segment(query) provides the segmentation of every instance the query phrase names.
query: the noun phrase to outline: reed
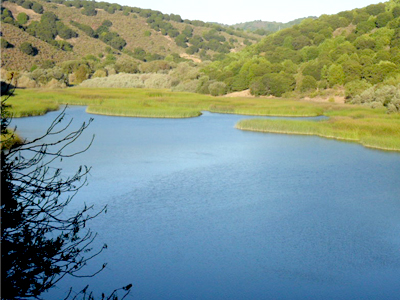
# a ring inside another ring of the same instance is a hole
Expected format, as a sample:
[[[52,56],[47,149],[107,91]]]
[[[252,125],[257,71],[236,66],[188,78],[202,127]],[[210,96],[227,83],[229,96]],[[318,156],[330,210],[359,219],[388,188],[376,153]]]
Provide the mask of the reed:
[[[243,120],[236,124],[236,128],[243,130],[255,131],[273,133],[291,134],[312,135],[328,138],[357,142],[367,147],[385,150],[396,151],[400,151],[400,118],[389,119],[371,118],[357,119],[346,117],[334,117],[328,120],[320,121],[266,120],[255,119],[249,120]]]
[[[155,89],[133,88],[118,89],[104,88],[69,88],[56,90],[17,90],[14,96],[8,100],[16,117],[44,114],[48,111],[57,109],[60,104],[81,105],[86,105],[88,113],[120,116],[162,118],[187,118],[200,116],[202,111],[235,114],[269,116],[285,116],[296,117],[325,115],[330,118],[324,121],[288,120],[243,120],[237,124],[237,128],[247,130],[293,134],[304,134],[357,142],[366,146],[380,149],[400,151],[400,114],[387,114],[384,109],[372,109],[368,107],[333,103],[304,102],[296,100],[283,99],[214,97],[206,95],[183,92],[172,92],[167,89]]]

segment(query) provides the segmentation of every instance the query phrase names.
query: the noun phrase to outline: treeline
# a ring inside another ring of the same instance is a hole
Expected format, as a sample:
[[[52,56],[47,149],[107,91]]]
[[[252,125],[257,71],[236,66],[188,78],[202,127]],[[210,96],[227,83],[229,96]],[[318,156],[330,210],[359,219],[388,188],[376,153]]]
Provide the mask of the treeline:
[[[316,93],[324,89],[344,86],[348,101],[352,101],[355,96],[376,85],[382,86],[386,85],[395,86],[400,82],[400,1],[392,0],[388,2],[370,5],[364,8],[350,11],[345,11],[335,15],[324,15],[315,20],[307,19],[300,24],[280,31],[265,38],[259,43],[239,53],[230,54],[222,61],[215,62],[203,69],[210,78],[226,83],[231,91],[238,91],[248,89],[255,95],[292,96],[296,93]]]
[[[107,55],[87,55],[84,59],[67,61],[56,65],[52,61],[48,60],[39,66],[34,65],[29,72],[21,73],[18,79],[18,83],[20,87],[36,88],[34,87],[57,88],[66,87],[72,85],[78,85],[84,82],[82,86],[91,87],[133,87],[164,88],[171,89],[175,91],[180,91],[216,95],[224,95],[228,90],[226,84],[210,78],[201,71],[201,67],[197,64],[191,61],[183,59],[176,54],[169,55],[161,60],[145,61],[139,62],[128,59],[117,59],[118,54],[109,47]]]
[[[145,18],[150,28],[172,38],[178,47],[184,48],[186,53],[190,55],[197,55],[202,60],[220,60],[233,49],[245,45],[250,45],[257,40],[254,34],[250,35],[242,30],[237,30],[232,27],[198,21],[183,20],[178,14],[164,14],[158,11],[101,2],[76,0],[72,1],[56,0],[46,0],[46,2],[59,4],[79,9],[82,14],[88,16],[96,16],[99,9],[111,14],[121,11],[124,16]],[[28,14],[22,13],[15,16],[7,9],[3,7],[1,17],[3,22],[12,24],[42,40],[65,51],[71,51],[73,47],[71,43],[68,43],[68,39],[78,36],[76,32],[63,23],[53,14],[48,25],[41,21],[30,22]],[[100,39],[108,45],[115,49],[126,52],[133,57],[146,61],[164,58],[155,56],[158,54],[144,55],[138,51],[125,50],[127,43],[117,32],[110,29],[111,25],[107,25],[108,19],[97,30],[88,25],[80,23],[76,17],[69,23],[92,38]],[[38,13],[43,14],[44,10],[43,6],[37,2],[26,0],[5,0],[33,10]],[[151,36],[152,31],[146,30],[144,38]],[[54,40],[58,36],[64,40]],[[245,39],[239,42],[238,37]],[[183,28],[179,24],[186,24]]]
[[[283,29],[288,28],[301,23],[304,19],[313,18],[311,19],[315,19],[318,17],[310,17],[312,16],[305,18],[299,18],[292,21],[286,23],[280,22],[275,22],[263,21],[259,20],[248,22],[236,24],[232,26],[236,29],[240,29],[250,31],[256,34],[261,35],[268,35]]]
[[[112,22],[108,20],[104,20],[102,24],[94,31],[90,26],[71,20],[70,23],[77,28],[81,30],[89,36],[93,38],[97,38],[101,40],[105,43],[116,49],[121,50],[126,46],[126,42],[117,32],[113,32],[109,30],[112,25]]]
[[[29,72],[22,72],[18,80],[19,87],[26,87],[30,88],[39,87],[57,88],[78,84],[87,79],[101,77],[107,77],[121,73],[128,74],[164,73],[176,68],[178,64],[187,61],[176,54],[172,54],[167,57],[163,57],[156,54],[146,53],[142,48],[137,48],[132,52],[128,50],[123,52],[127,54],[142,60],[141,62],[127,57],[122,57],[118,51],[114,51],[111,47],[106,47],[106,53],[100,53],[97,55],[90,54],[81,59],[71,60],[56,64],[51,60],[47,60],[39,65],[33,65]],[[196,73],[195,77],[200,76]],[[196,66],[196,70],[200,69]]]
[[[40,21],[33,21],[28,25],[26,25],[30,17],[26,13],[22,12],[17,15],[15,19],[12,12],[1,6],[1,21],[16,26],[30,34],[48,43],[65,51],[72,51],[73,46],[65,40],[67,40],[78,36],[78,34],[59,20],[55,14],[51,12],[44,12],[43,6],[36,2],[19,0],[12,0],[10,1],[19,5],[25,8],[34,10],[36,12],[42,14]],[[57,36],[61,37],[64,40],[54,40]],[[30,55],[34,55],[35,52],[30,52]]]
[[[148,9],[144,9],[136,7],[124,6],[114,3],[98,2],[87,0],[45,0],[46,2],[53,3],[62,4],[68,7],[75,7],[82,10],[82,14],[90,16],[93,16],[97,14],[96,9],[101,9],[113,15],[115,12],[120,11],[126,16],[132,15],[135,17],[141,16],[140,17],[152,20],[157,20],[157,22],[168,22],[173,21],[179,23],[184,23],[198,27],[203,27],[217,29],[215,30],[225,32],[228,34],[233,35],[251,40],[251,39],[255,40],[254,36],[248,34],[242,31],[238,30],[231,26],[229,27],[213,23],[209,23],[197,20],[192,21],[187,19],[182,19],[180,15],[174,14],[165,14],[159,11]],[[162,27],[170,26],[163,24]]]

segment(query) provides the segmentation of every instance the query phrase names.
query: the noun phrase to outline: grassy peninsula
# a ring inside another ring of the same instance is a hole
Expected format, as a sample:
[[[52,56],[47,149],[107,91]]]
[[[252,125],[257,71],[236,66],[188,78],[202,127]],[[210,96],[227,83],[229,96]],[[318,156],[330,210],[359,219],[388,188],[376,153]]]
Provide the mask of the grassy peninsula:
[[[9,100],[14,116],[19,117],[43,114],[48,111],[58,109],[59,105],[86,105],[88,113],[96,114],[135,117],[174,118],[198,117],[202,111],[248,115],[301,117],[308,116],[328,116],[327,120],[318,121],[296,120],[274,120],[260,119],[242,120],[235,126],[239,129],[273,133],[304,134],[357,142],[367,147],[392,151],[400,151],[400,115],[396,113],[390,114],[383,108],[373,109],[365,106],[344,104],[326,102],[322,103],[278,98],[272,99],[267,98],[221,97],[214,97],[207,95],[156,89],[113,89],[70,88],[66,89],[44,90],[35,89],[29,90],[17,90],[14,96]]]

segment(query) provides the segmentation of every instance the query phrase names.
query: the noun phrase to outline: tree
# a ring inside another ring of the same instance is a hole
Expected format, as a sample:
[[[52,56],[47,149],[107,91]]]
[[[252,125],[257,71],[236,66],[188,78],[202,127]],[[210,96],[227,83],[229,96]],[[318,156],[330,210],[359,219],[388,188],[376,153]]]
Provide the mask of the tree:
[[[53,287],[67,275],[79,277],[91,277],[97,273],[82,276],[81,272],[88,261],[99,254],[106,246],[94,251],[91,245],[97,235],[89,229],[85,229],[87,222],[106,211],[106,207],[91,215],[94,206],[85,206],[74,215],[65,215],[64,210],[71,202],[75,194],[86,182],[86,176],[91,169],[82,165],[72,177],[62,177],[61,168],[51,167],[56,160],[66,159],[88,150],[93,140],[89,142],[87,147],[76,153],[65,153],[70,145],[76,141],[91,122],[84,123],[76,130],[70,131],[70,122],[66,125],[61,125],[65,115],[64,111],[53,121],[46,132],[41,136],[31,141],[26,141],[6,149],[2,146],[15,139],[14,134],[8,128],[11,119],[6,102],[9,96],[1,100],[1,132],[2,138],[1,161],[1,246],[2,266],[1,270],[2,284],[2,299],[14,299],[39,298],[42,293]],[[86,287],[79,293],[85,300],[88,293]],[[107,299],[116,299],[116,289]],[[121,288],[128,294],[132,285]],[[44,140],[52,137],[56,138],[48,143]],[[94,299],[91,292],[88,299]],[[105,263],[98,271],[104,269]]]
[[[333,64],[328,68],[327,77],[327,79],[330,87],[332,87],[335,85],[342,85],[344,82],[345,78],[345,74],[341,65]]]

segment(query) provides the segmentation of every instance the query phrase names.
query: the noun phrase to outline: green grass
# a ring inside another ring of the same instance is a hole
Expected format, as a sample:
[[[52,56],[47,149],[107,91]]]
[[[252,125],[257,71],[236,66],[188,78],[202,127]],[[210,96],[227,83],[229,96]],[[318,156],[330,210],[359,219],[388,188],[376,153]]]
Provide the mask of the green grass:
[[[56,110],[60,104],[79,105],[87,105],[87,113],[135,117],[172,118],[184,118],[200,116],[201,111],[236,114],[268,116],[316,116],[323,115],[328,116],[329,120],[319,121],[295,120],[262,120],[256,119],[240,121],[237,125],[238,129],[266,132],[315,135],[323,137],[356,142],[368,147],[387,150],[400,151],[400,114],[387,114],[384,109],[373,109],[361,106],[330,103],[307,102],[284,99],[243,98],[214,97],[198,94],[174,92],[168,90],[150,89],[116,89],[68,88],[57,90],[17,90],[14,96],[9,99],[13,113],[17,116],[39,115],[51,110]]]
[[[371,118],[333,117],[327,120],[321,121],[315,121],[269,120],[251,119],[253,120],[242,120],[235,126],[239,129],[244,130],[274,133],[313,135],[328,138],[357,142],[367,147],[385,150],[396,151],[400,151],[400,117],[398,114],[379,118]]]
[[[290,100],[216,97],[198,94],[155,89],[135,89],[67,88],[69,89],[51,90],[17,90],[14,97],[9,101],[16,116],[23,116],[30,110],[34,115],[40,107],[40,115],[46,111],[56,109],[58,104],[81,105],[87,105],[89,113],[110,115],[144,117],[183,118],[200,116],[201,111],[253,115],[292,116],[314,116],[323,114],[323,109],[307,103]]]

